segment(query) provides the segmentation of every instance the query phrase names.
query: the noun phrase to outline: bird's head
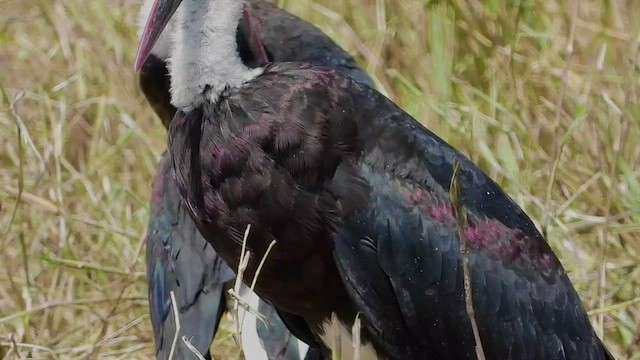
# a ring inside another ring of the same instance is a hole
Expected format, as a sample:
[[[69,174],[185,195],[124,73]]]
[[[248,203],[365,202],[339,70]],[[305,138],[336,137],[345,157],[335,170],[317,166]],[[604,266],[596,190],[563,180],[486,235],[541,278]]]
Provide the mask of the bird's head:
[[[162,33],[182,1],[183,0],[147,0],[144,6],[147,6],[148,12],[144,7],[141,13],[140,24],[143,20],[144,14],[148,14],[146,19],[146,23],[140,34],[140,42],[135,62],[135,69],[137,73],[142,67],[161,37]],[[168,56],[170,41],[168,36],[162,37],[163,44],[163,48],[166,47],[167,54],[159,54]]]

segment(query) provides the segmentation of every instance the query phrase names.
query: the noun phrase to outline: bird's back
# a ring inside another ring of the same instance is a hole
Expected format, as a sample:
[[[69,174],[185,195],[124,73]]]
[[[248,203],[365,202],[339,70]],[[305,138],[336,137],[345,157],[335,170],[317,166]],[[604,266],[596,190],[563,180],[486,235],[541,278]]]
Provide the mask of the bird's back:
[[[351,298],[376,342],[394,359],[475,359],[475,346],[465,302],[461,251],[458,230],[461,225],[468,247],[476,317],[488,359],[608,359],[608,353],[596,335],[577,294],[561,264],[530,219],[505,192],[469,160],[382,95],[331,69],[293,63],[283,63],[269,66],[261,76],[223,96],[220,102],[177,117],[170,133],[179,187],[195,218],[213,222],[230,233],[242,233],[239,224],[251,223],[260,232],[251,239],[254,248],[266,247],[274,234],[282,251],[269,255],[281,262],[300,265],[294,274],[280,272],[276,263],[262,271],[283,276],[262,279],[261,290],[273,304],[301,314],[327,306],[322,302],[337,300],[321,296],[323,289],[310,289],[301,294],[276,290],[293,287],[295,280],[316,276],[315,284],[332,284],[330,271],[323,274],[318,249],[335,246],[333,256]],[[460,201],[468,222],[459,225],[453,212],[449,190],[455,164],[460,164]],[[192,156],[204,148],[207,154],[194,163]],[[317,290],[317,297],[303,297]],[[235,246],[231,240],[223,245]]]
[[[277,62],[302,62],[335,69],[354,78],[358,81],[369,86],[373,86],[373,80],[357,64],[352,56],[316,26],[272,4],[262,0],[251,0],[246,3],[249,8],[249,13],[254,21],[253,30],[259,37],[266,51],[270,61]],[[247,36],[247,40],[255,50],[258,45],[251,38],[250,32],[246,21],[242,21],[239,27],[240,31]]]

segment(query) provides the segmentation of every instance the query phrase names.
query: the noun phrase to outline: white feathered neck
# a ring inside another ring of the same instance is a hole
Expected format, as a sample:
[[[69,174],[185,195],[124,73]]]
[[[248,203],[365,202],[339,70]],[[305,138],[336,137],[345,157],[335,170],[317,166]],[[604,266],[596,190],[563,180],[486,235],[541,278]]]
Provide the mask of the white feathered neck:
[[[227,87],[238,87],[259,75],[263,69],[250,69],[243,64],[237,48],[236,37],[237,26],[242,14],[244,4],[242,0],[185,0],[177,10],[177,25],[174,32],[173,47],[169,61],[169,68],[171,79],[171,102],[175,107],[184,111],[189,111],[199,106],[208,100],[215,103],[223,90]]]

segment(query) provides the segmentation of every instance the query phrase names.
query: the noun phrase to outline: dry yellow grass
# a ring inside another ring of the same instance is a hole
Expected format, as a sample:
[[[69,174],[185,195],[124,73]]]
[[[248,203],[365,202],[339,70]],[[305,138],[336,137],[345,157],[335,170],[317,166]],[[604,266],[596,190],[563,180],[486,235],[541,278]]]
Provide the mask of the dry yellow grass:
[[[618,359],[640,359],[640,129],[638,93],[638,53],[640,1],[472,0],[288,0],[280,4],[323,28],[328,34],[357,55],[388,95],[438,134],[463,151],[498,181],[538,223],[564,264],[590,313],[592,321]],[[143,246],[150,182],[167,137],[139,91],[132,65],[136,47],[135,24],[139,0],[2,0],[0,4],[0,83],[6,95],[0,102],[0,358],[150,358],[153,339],[147,314]],[[213,352],[220,359],[237,358],[237,350],[229,336],[230,324],[226,323]]]

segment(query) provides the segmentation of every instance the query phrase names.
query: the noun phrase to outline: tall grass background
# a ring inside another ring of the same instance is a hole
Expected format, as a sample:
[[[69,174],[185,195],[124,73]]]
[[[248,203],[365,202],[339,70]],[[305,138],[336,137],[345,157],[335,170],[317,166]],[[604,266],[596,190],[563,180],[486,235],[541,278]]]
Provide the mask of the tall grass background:
[[[570,274],[596,329],[618,359],[640,359],[640,141],[638,55],[640,35],[640,2],[628,0],[438,0],[287,0],[277,4],[314,23],[352,53],[377,82],[381,90],[436,133],[461,150],[501,185],[536,222]],[[144,243],[151,180],[166,143],[166,133],[139,91],[132,64],[137,46],[135,24],[140,0],[0,0],[0,263],[0,357],[49,359],[150,358],[154,346],[146,302]],[[226,320],[214,346],[214,358],[238,359],[230,320]]]

